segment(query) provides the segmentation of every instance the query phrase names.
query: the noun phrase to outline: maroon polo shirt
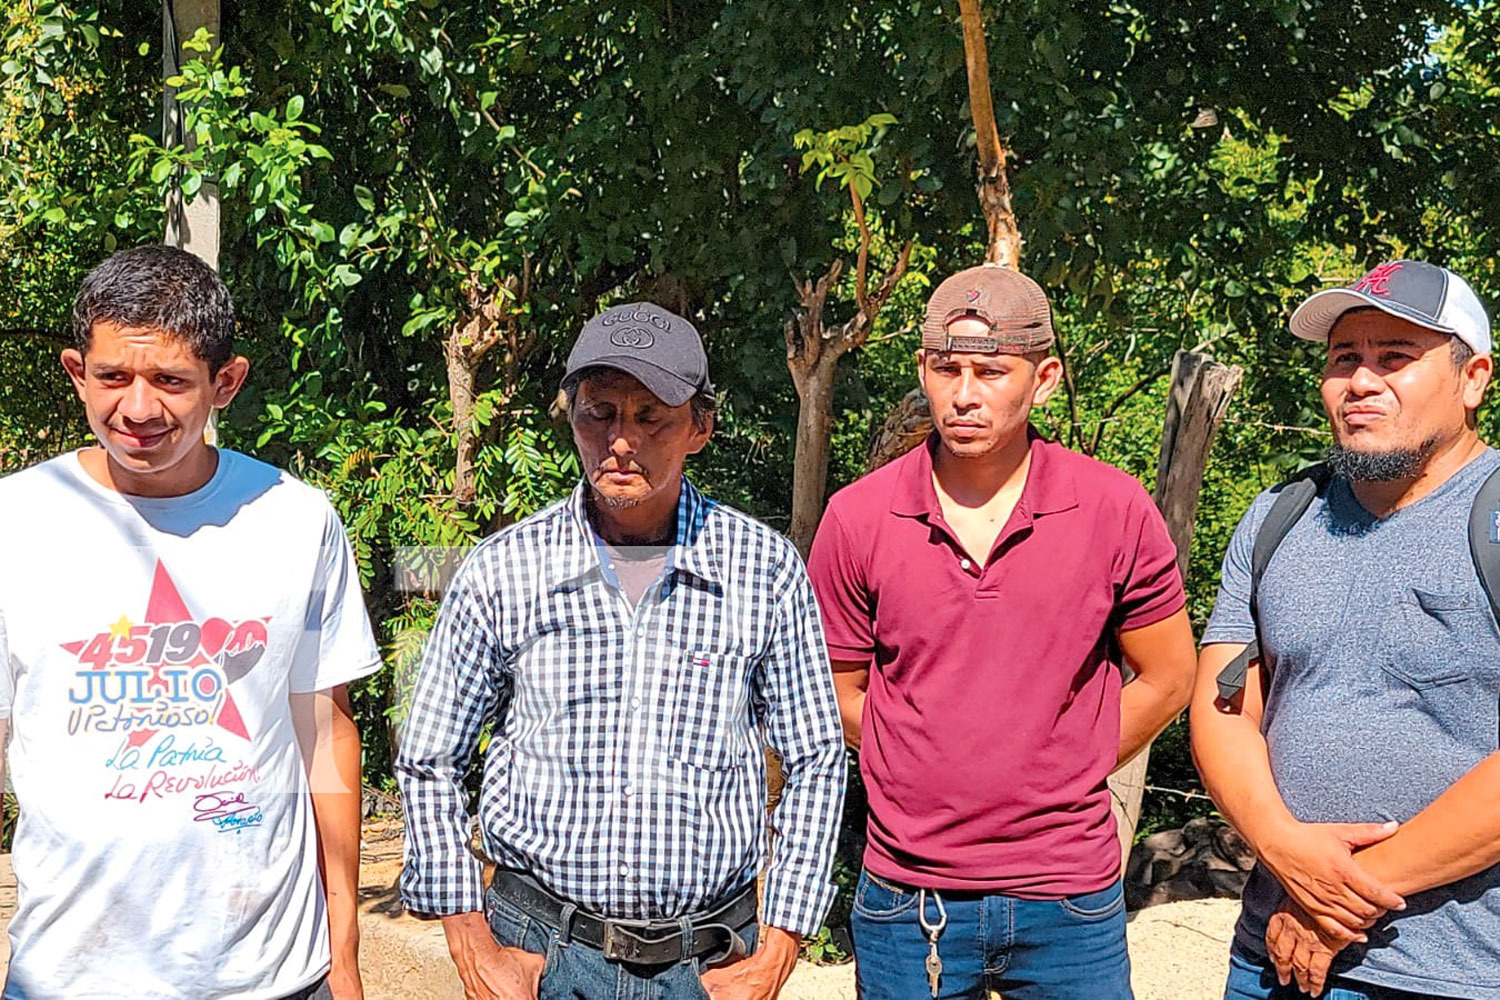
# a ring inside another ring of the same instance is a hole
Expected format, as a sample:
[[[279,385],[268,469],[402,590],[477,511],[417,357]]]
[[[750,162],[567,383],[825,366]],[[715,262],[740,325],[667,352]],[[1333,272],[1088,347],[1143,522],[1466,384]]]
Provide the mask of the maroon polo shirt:
[[[1175,551],[1160,515],[1139,483],[1119,470],[1032,435],[1027,482],[985,565],[974,565],[944,521],[931,476],[937,438],[840,491],[831,499],[812,548],[808,567],[822,611],[831,658],[871,664],[860,757],[870,810],[867,868],[878,876],[924,887],[1052,898],[1103,890],[1118,877],[1120,855],[1106,780],[1115,763],[1119,736],[1121,675],[1113,635],[1159,622],[1185,606]]]

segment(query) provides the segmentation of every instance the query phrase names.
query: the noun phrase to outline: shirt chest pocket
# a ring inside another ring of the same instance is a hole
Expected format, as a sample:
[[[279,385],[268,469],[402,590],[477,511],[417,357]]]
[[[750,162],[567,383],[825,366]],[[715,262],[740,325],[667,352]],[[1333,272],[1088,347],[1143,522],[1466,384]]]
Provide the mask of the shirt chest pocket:
[[[692,648],[672,654],[668,664],[669,676],[667,752],[674,759],[694,766],[719,769],[737,766],[750,748],[749,687],[755,661],[753,655],[739,644],[721,648]]]
[[[1493,615],[1483,595],[1471,591],[1441,592],[1412,587],[1395,609],[1380,662],[1385,672],[1419,691],[1423,691],[1475,680],[1487,691],[1500,687],[1500,650]]]

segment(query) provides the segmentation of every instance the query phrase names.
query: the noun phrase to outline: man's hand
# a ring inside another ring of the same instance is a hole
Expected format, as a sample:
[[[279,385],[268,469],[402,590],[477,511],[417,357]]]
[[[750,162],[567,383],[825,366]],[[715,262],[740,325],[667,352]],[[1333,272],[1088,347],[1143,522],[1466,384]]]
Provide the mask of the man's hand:
[[[476,911],[444,917],[442,921],[450,952],[465,990],[466,1000],[536,1000],[545,958],[516,948],[502,948],[492,936],[482,914]]]
[[[333,1000],[363,1000],[362,981],[358,970],[357,951],[342,958],[336,955],[331,965],[327,981]]]
[[[754,954],[705,971],[701,977],[704,988],[711,1000],[775,1000],[796,963],[800,941],[798,936],[779,928],[762,926],[760,930],[759,944]]]
[[[1285,986],[1295,978],[1298,988],[1314,997],[1322,995],[1331,963],[1344,944],[1320,932],[1311,917],[1294,903],[1286,901],[1272,916],[1268,924],[1266,944],[1280,983]]]
[[[1367,939],[1362,932],[1388,910],[1405,908],[1405,900],[1359,866],[1352,851],[1387,839],[1397,831],[1397,824],[1315,824],[1292,821],[1272,835],[1261,838],[1261,859],[1296,904],[1309,916],[1321,934],[1343,945]]]

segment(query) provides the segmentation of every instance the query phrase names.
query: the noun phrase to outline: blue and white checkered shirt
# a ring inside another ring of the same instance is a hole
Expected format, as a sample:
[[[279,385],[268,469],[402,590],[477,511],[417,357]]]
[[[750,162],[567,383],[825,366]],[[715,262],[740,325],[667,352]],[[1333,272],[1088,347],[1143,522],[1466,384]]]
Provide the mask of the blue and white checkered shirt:
[[[845,780],[845,755],[821,623],[803,563],[790,543],[765,525],[703,496],[684,478],[677,514],[677,534],[660,577],[634,608],[619,588],[610,557],[586,519],[583,483],[570,498],[484,540],[465,561],[447,593],[420,671],[396,766],[408,823],[402,899],[414,913],[444,915],[482,909],[481,865],[469,849],[470,820],[462,780],[484,724],[492,723],[479,802],[484,850],[501,865],[524,870],[584,910],[619,919],[672,919],[707,907],[758,875],[772,840],[761,921],[799,934],[816,932],[834,895],[830,874]],[[784,756],[785,790],[767,831],[762,738]]]

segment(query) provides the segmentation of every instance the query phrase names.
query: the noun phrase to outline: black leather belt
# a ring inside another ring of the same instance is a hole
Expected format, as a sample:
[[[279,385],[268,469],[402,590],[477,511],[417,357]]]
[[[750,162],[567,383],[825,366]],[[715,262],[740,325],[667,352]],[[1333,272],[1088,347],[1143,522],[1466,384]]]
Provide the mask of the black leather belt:
[[[688,916],[685,923],[677,920],[619,920],[602,917],[577,908],[540,885],[530,874],[497,868],[489,887],[498,897],[553,928],[564,931],[569,940],[580,942],[600,951],[608,960],[647,965],[672,964],[694,958],[707,959],[709,964],[731,956],[745,955],[748,950],[740,931],[756,922],[757,900],[753,881],[717,906]],[[565,909],[573,908],[567,929],[562,928]]]

